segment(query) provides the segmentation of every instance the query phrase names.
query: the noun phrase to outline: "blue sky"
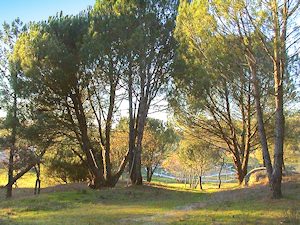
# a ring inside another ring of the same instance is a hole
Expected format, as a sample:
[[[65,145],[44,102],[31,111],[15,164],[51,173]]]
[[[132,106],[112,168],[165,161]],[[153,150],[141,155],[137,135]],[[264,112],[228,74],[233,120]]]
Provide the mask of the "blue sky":
[[[94,5],[95,0],[0,0],[0,24],[2,25],[4,21],[8,22],[8,23],[12,22],[15,18],[19,17],[23,22],[38,21],[48,19],[49,16],[53,16],[58,12],[63,11],[64,14],[76,14],[82,10],[86,9],[89,5],[90,6]]]

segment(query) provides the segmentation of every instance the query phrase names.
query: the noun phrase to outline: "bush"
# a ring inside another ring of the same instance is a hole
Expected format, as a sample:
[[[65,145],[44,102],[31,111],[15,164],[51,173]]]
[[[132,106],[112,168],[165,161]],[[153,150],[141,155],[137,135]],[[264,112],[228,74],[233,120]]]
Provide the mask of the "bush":
[[[46,174],[50,177],[61,180],[65,183],[74,182],[82,182],[87,180],[88,178],[88,171],[87,167],[84,162],[82,162],[80,158],[73,153],[71,149],[57,149],[54,151],[52,151],[50,155],[47,155],[47,157],[45,161],[46,170]]]

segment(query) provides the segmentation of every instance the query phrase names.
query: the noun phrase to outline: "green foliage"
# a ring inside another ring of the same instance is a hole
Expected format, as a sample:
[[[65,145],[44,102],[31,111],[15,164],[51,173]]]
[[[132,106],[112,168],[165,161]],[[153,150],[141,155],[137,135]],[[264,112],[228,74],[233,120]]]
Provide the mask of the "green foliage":
[[[148,168],[155,168],[160,165],[165,158],[167,154],[173,151],[177,148],[178,142],[178,137],[173,128],[169,125],[163,123],[163,121],[156,119],[148,118],[145,129],[143,141],[142,161],[142,165]]]
[[[179,141],[179,138],[174,129],[171,125],[167,124],[162,121],[158,119],[148,118],[146,124],[142,145],[143,149],[142,154],[142,164],[144,167],[153,168],[153,169],[160,165],[167,155],[168,154],[176,149]],[[128,118],[122,118],[121,119],[114,130],[112,137],[112,160],[115,161],[120,162],[124,154],[128,149]]]
[[[20,125],[20,120],[24,111],[22,108],[24,105],[23,92],[23,88],[22,83],[24,78],[22,78],[22,72],[19,64],[17,61],[13,60],[12,55],[14,50],[15,44],[21,33],[25,31],[27,27],[19,20],[21,19],[17,19],[10,24],[4,23],[3,26],[3,32],[0,38],[0,109],[5,110],[6,114],[4,125],[5,127],[11,129],[15,124],[18,128]],[[15,111],[14,101],[14,97],[19,99],[18,100],[17,118],[14,118],[13,112]]]
[[[120,122],[116,129],[112,129],[121,102],[128,97],[129,88],[133,90],[134,119],[146,118],[153,99],[167,88],[172,87],[169,99],[179,123],[196,137],[183,139],[176,162],[183,161],[184,166],[175,167],[186,170],[188,165],[198,171],[211,166],[215,157],[215,147],[224,149],[233,155],[235,163],[241,155],[241,162],[249,162],[244,157],[247,135],[250,152],[255,150],[257,145],[257,131],[254,106],[253,83],[250,76],[249,59],[245,52],[250,50],[257,62],[258,80],[264,114],[272,117],[274,107],[273,100],[273,62],[267,55],[279,43],[274,43],[271,27],[273,6],[268,2],[252,1],[245,12],[245,1],[215,0],[211,1],[197,0],[191,1],[183,0],[179,2],[175,0],[151,0],[147,1],[127,0],[97,0],[93,9],[81,13],[75,16],[56,15],[47,21],[32,23],[26,28],[18,19],[10,25],[4,23],[4,28],[0,35],[1,41],[0,57],[1,82],[0,105],[7,113],[6,119],[1,123],[7,133],[14,127],[17,127],[18,147],[16,158],[32,162],[32,152],[26,152],[29,146],[37,146],[37,153],[54,136],[58,134],[65,141],[72,141],[72,146],[76,146],[77,155],[68,146],[59,148],[49,155],[48,169],[62,179],[72,181],[84,180],[88,176],[85,161],[90,152],[95,159],[96,170],[111,159],[114,172],[126,154],[128,147],[128,122],[124,120]],[[174,149],[178,139],[171,128],[157,120],[148,119],[143,140],[143,164],[148,167],[160,164],[166,153]],[[287,118],[287,161],[296,162],[292,158],[299,149],[296,139],[299,133],[295,125],[299,117],[294,115]],[[292,99],[294,95],[294,86],[290,74],[294,73],[289,65],[285,86],[285,94]],[[255,21],[238,21],[247,13]],[[9,135],[1,135],[1,142],[10,141]],[[129,77],[133,80],[132,88],[129,84]],[[242,34],[239,25],[248,25],[242,29]],[[295,56],[293,63],[300,62]],[[141,118],[141,110],[146,112]],[[103,159],[104,151],[108,156]],[[277,14],[283,16],[281,11]]]
[[[50,18],[48,22],[41,22],[36,24],[32,24],[28,31],[23,33],[16,43],[14,57],[21,62],[21,65],[26,75],[35,80],[35,87],[32,88],[38,93],[41,94],[46,90],[51,93],[51,91],[57,94],[62,94],[66,95],[76,83],[78,79],[76,75],[80,69],[82,64],[82,57],[79,55],[83,44],[83,39],[88,29],[88,22],[86,16],[76,16],[72,17],[59,15]]]
[[[126,14],[130,13],[131,10],[135,10],[137,7],[137,5],[138,1],[132,0],[111,0],[113,1],[107,0],[96,0],[94,7],[95,12],[98,12],[104,15],[119,15]]]
[[[61,144],[54,147],[46,156],[44,161],[45,163],[45,171],[48,177],[61,181],[65,183],[76,182],[82,182],[87,180],[88,174],[87,166],[78,156],[74,155],[74,153],[71,149],[75,147],[71,145],[65,145]]]
[[[300,131],[300,123],[299,125],[300,117],[300,113],[296,111],[296,113],[289,114],[286,116],[285,123],[285,146],[284,161],[287,168],[290,164],[293,170],[294,168],[295,170],[294,166],[300,163],[299,157],[300,155],[300,145],[299,141]]]
[[[194,136],[188,134],[184,134],[184,136],[180,143],[179,149],[177,154],[178,154],[183,167],[187,169],[184,170],[191,172],[202,175],[206,172],[211,169],[219,162],[221,158],[221,154],[219,150],[209,143],[194,137]]]

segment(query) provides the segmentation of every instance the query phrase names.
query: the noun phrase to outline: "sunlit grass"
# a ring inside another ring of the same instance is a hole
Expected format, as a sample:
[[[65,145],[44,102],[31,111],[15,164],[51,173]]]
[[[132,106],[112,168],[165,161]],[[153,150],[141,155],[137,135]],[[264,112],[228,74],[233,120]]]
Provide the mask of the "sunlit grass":
[[[196,188],[192,187],[188,184],[173,182],[174,183],[169,182],[167,183],[156,181],[154,181],[150,183],[154,186],[163,186],[164,188],[175,189],[184,191],[203,192],[213,192],[220,191],[226,189],[235,189],[241,187],[238,185],[239,184],[234,182],[230,183],[224,183],[222,184],[220,189],[218,188],[218,184],[216,183],[204,183],[202,184],[203,188],[203,190],[200,190],[199,184]]]
[[[39,196],[28,196],[24,198],[17,198],[7,201],[0,202],[0,224],[52,224],[74,224],[78,225],[93,224],[116,224],[120,225],[125,224],[185,224],[189,225],[202,224],[217,224],[236,225],[261,224],[265,225],[270,224],[300,224],[300,184],[299,179],[284,185],[284,198],[279,200],[272,200],[268,197],[269,192],[267,187],[247,188],[240,187],[233,183],[224,183],[221,189],[215,188],[215,184],[204,184],[205,191],[184,188],[184,184],[155,182],[153,184],[142,187],[124,187],[120,184],[117,188],[113,188],[98,190],[91,190],[82,185],[78,190],[61,191],[53,193],[43,193]]]
[[[30,171],[27,173],[17,181],[15,187],[17,186],[19,188],[34,188],[36,179],[36,174],[32,171]],[[57,180],[55,180],[52,178],[47,177],[42,168],[41,173],[41,187],[46,187],[55,185],[59,183]],[[7,184],[7,170],[3,169],[0,169],[0,186],[3,186]]]

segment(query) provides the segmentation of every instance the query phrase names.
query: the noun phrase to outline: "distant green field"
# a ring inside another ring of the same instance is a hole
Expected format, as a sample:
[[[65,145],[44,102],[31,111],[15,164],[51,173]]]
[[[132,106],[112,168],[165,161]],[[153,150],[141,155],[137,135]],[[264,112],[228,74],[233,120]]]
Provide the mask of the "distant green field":
[[[134,187],[124,187],[124,184],[114,188],[99,190],[91,190],[82,185],[75,188],[71,185],[59,186],[50,193],[46,193],[50,188],[43,189],[40,196],[17,197],[11,200],[2,200],[0,204],[0,224],[26,224],[30,225],[37,224],[45,225],[59,224],[63,225],[108,224],[129,224],[185,224],[189,225],[204,224],[250,225],[255,224],[300,224],[300,180],[299,178],[284,184],[284,198],[280,200],[271,200],[268,195],[268,187],[259,186],[251,188],[242,188],[232,184],[227,184],[221,190],[211,188],[203,191],[183,189],[182,184],[162,183],[154,182],[152,186]],[[22,188],[17,188],[14,193],[22,192]]]

